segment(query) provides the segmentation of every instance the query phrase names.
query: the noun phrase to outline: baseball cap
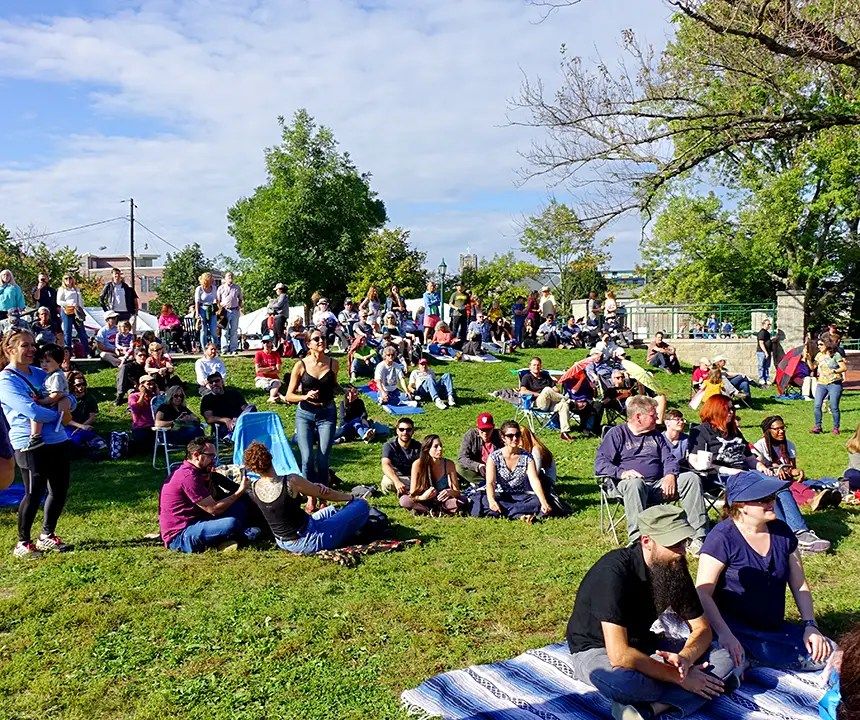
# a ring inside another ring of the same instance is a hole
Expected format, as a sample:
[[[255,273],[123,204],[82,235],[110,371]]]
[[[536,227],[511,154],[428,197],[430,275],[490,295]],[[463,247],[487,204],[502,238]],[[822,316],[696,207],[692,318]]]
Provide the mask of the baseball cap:
[[[274,287],[275,290],[284,289],[285,289],[285,285],[283,283],[279,282]]]
[[[261,340],[264,342],[268,341],[272,341],[274,338],[272,334],[268,333],[262,336]]]
[[[482,413],[477,416],[476,425],[478,429],[495,429],[494,420],[493,416],[489,413]]]
[[[646,535],[663,547],[671,547],[685,540],[691,539],[694,535],[693,529],[688,522],[683,509],[670,505],[655,505],[641,512],[638,517],[638,525],[641,535]]]
[[[754,471],[744,471],[728,477],[727,484],[727,499],[729,503],[754,501],[769,497],[786,488],[790,485],[792,481],[786,481]]]
[[[156,380],[155,376],[149,374],[145,374],[140,377],[140,378],[138,382],[139,385],[150,381],[155,382]]]
[[[421,358],[418,362],[419,365],[428,365],[428,360],[425,358]]]
[[[549,287],[545,285],[546,286],[542,286],[541,290],[542,292],[546,292],[549,291],[550,288]]]
[[[727,358],[722,355],[718,355],[713,358],[712,363],[715,364],[722,361],[727,362]]]
[[[108,310],[110,311],[105,312],[104,317],[106,319],[112,318],[116,318],[118,317],[118,313],[112,310]]]

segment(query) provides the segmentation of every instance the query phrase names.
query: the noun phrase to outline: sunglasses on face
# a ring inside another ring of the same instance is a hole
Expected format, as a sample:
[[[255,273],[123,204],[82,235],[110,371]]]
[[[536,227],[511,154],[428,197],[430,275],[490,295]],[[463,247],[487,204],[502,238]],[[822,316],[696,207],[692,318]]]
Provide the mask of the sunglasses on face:
[[[520,439],[521,435],[521,433],[517,432],[515,433],[506,433],[505,432],[504,437],[511,440]]]
[[[777,426],[773,427],[770,427],[770,430],[776,432],[782,431],[784,432],[787,428],[787,426]]]
[[[413,433],[414,429],[410,427],[398,427],[397,430],[398,432],[407,433]]]
[[[311,337],[310,336],[309,341],[314,342],[325,342],[324,338],[320,336],[314,336],[316,337]]]

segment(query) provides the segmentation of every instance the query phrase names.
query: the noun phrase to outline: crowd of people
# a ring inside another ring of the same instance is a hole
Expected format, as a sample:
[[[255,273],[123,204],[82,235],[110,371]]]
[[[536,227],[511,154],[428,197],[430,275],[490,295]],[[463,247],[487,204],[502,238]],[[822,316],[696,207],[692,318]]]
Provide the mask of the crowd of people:
[[[828,552],[832,544],[809,529],[799,507],[820,511],[849,499],[860,486],[860,430],[848,444],[850,467],[841,480],[807,478],[781,415],[769,415],[761,423],[762,436],[751,444],[739,429],[735,402],[749,398],[751,379],[729,370],[724,356],[702,361],[691,377],[699,421],[687,434],[684,413],[667,405],[667,394],[651,372],[631,361],[611,329],[619,308],[610,292],[602,306],[590,297],[589,316],[600,317],[594,334],[579,329],[575,342],[594,339],[590,353],[558,377],[546,371],[537,356],[521,371],[514,392],[523,410],[554,415],[563,440],[572,441],[574,427],[602,437],[593,466],[602,491],[620,499],[626,516],[628,546],[602,557],[582,580],[566,633],[577,676],[613,701],[613,717],[625,720],[692,714],[712,698],[736,688],[748,663],[800,670],[822,669],[838,647],[818,629],[800,552]],[[458,352],[473,337],[491,345],[502,312],[496,302],[486,311],[461,285],[451,294],[451,326],[441,322],[441,298],[434,283],[428,283],[423,316],[411,317],[396,285],[383,300],[373,288],[359,304],[348,301],[336,316],[323,296],[315,298],[312,322],[289,320],[285,287],[276,284],[254,364],[255,384],[271,403],[295,404],[295,440],[300,460],[299,472],[278,474],[270,446],[255,441],[245,448],[238,478],[217,472],[218,440],[229,442],[241,415],[258,411],[237,388],[227,385],[228,370],[219,354],[218,313],[228,319],[221,327],[220,348],[233,353],[242,292],[227,275],[219,287],[204,273],[194,294],[202,351],[194,365],[194,383],[183,383],[161,340],[136,336],[127,324],[136,309],[136,297],[117,270],[102,294],[106,322],[94,341],[104,361],[117,368],[116,402],[129,407],[131,451],[150,451],[157,431],[187,452],[160,489],[159,532],[167,549],[190,553],[269,540],[288,553],[309,554],[355,542],[376,511],[367,500],[374,488],[340,492],[330,458],[334,443],[374,440],[382,430],[370,419],[355,383],[339,384],[340,363],[328,350],[335,339],[346,352],[349,378],[371,377],[381,404],[426,400],[442,411],[458,402],[451,374],[435,375],[425,355],[435,343]],[[68,549],[56,530],[68,493],[73,448],[103,454],[107,443],[93,429],[99,411],[81,371],[63,372],[82,304],[72,276],[65,277],[51,307],[52,290],[40,276],[38,317],[31,328],[12,322],[0,341],[0,456],[3,482],[10,480],[13,456],[24,483],[14,555],[23,558]],[[556,492],[557,468],[553,454],[527,424],[507,419],[497,428],[493,415],[483,410],[462,437],[456,458],[447,458],[442,437],[432,432],[419,440],[411,417],[399,414],[392,437],[381,446],[379,492],[395,494],[400,507],[416,515],[509,518],[530,523],[569,511]],[[838,402],[846,363],[837,337],[825,332],[805,359],[817,376],[815,432],[820,432],[822,400],[830,398],[835,433],[839,431]],[[511,327],[500,346],[505,351],[541,340],[540,326],[554,323],[559,309],[548,287],[514,303]],[[682,372],[674,348],[657,332],[649,345],[645,363],[673,374]],[[688,630],[684,639],[654,634],[654,623],[670,609]],[[759,335],[759,382],[766,382],[771,346]],[[785,588],[792,591],[802,623],[786,621]],[[724,519],[711,528],[707,511],[715,498],[722,501]],[[185,403],[191,389],[202,395],[199,417]],[[43,525],[34,542],[31,531],[44,496]],[[700,558],[695,582],[686,565],[687,552]],[[287,358],[295,359],[288,373],[281,368]],[[9,291],[7,305],[23,301]]]

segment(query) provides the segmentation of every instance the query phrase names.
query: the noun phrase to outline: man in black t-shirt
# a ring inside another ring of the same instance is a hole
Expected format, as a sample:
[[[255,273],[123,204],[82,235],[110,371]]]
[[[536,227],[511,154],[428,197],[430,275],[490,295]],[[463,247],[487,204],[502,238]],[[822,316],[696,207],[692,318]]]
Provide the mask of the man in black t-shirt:
[[[247,403],[243,395],[237,389],[225,387],[223,378],[219,372],[214,372],[207,376],[207,387],[209,391],[201,400],[201,413],[208,424],[213,425],[218,424],[228,433],[232,433],[237,419],[243,413],[256,411],[256,407]]]
[[[649,720],[670,710],[677,718],[697,712],[709,700],[738,686],[731,657],[725,649],[710,649],[713,636],[686,564],[686,546],[694,533],[680,508],[658,504],[642,512],[638,519],[641,536],[637,544],[607,553],[587,572],[579,588],[565,634],[572,657],[572,669],[577,679],[591,685],[612,701],[612,713],[614,720]],[[690,633],[685,640],[653,632],[652,626],[669,607]]]
[[[771,326],[771,319],[765,318],[762,322],[761,329],[757,335],[757,350],[756,354],[759,383],[762,387],[769,384],[769,373],[772,355],[772,337],[770,332]]]
[[[537,410],[558,412],[561,440],[571,440],[569,418],[569,399],[564,393],[558,392],[555,388],[556,382],[547,371],[542,370],[542,360],[538,357],[533,357],[529,364],[529,371],[521,374],[519,391],[521,396],[532,396],[534,405]]]
[[[413,438],[414,430],[414,422],[408,417],[400,417],[396,427],[396,436],[384,444],[382,450],[382,473],[381,488],[384,493],[395,493],[399,496],[409,492],[411,480],[411,471],[412,463],[420,456],[421,444]]]

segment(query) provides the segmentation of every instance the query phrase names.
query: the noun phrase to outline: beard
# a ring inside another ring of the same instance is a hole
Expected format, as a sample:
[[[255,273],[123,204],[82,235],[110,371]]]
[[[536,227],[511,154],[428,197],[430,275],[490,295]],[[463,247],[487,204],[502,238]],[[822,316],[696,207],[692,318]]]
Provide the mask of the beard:
[[[658,615],[671,607],[677,611],[678,602],[682,598],[692,582],[689,572],[686,555],[681,555],[674,559],[667,562],[654,563],[648,570],[654,604]]]

